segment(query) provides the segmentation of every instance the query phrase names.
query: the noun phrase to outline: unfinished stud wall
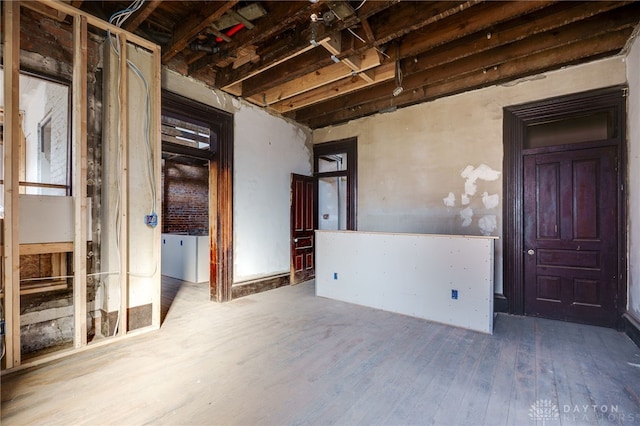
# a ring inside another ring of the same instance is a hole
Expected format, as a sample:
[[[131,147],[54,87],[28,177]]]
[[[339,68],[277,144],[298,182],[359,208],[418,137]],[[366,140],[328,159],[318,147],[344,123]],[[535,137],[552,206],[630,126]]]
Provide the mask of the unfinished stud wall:
[[[74,338],[74,312],[73,287],[47,292],[33,292],[20,297],[20,319],[21,349],[24,360],[48,348],[72,347]],[[69,61],[73,54],[72,26],[43,16],[23,7],[20,20],[21,36],[21,69],[61,81],[70,81],[72,77],[72,65]],[[34,138],[38,131],[38,117],[43,117],[49,113],[52,123],[52,139],[66,140],[70,134],[70,119],[71,109],[70,100],[71,86],[64,89],[41,85],[21,85],[22,96],[20,100],[21,110],[30,112],[23,122],[24,132]],[[87,61],[88,72],[87,85],[88,102],[87,137],[89,149],[88,168],[90,176],[100,169],[100,158],[92,154],[98,149],[101,138],[101,100],[101,48],[102,38],[94,35],[89,38]],[[52,254],[20,255],[20,279],[55,276]],[[37,175],[37,170],[27,163],[24,179],[32,182],[41,179],[58,183],[66,183],[66,164],[55,166],[56,160],[60,153],[52,152],[49,161],[51,171],[57,174],[51,179]],[[92,277],[87,280],[88,341],[96,332],[92,316],[98,288]],[[27,144],[27,157],[39,158],[37,143]],[[88,262],[88,274],[94,273],[95,262],[99,262],[98,256],[93,256]],[[95,196],[95,179],[87,182],[89,197]],[[25,188],[28,194],[41,193],[39,188]],[[99,244],[99,240],[94,237],[87,251],[93,253],[91,246]],[[62,254],[63,262],[68,260],[71,267],[70,255]],[[99,203],[94,206],[93,213],[99,213]],[[67,109],[60,108],[58,103],[67,104]],[[71,152],[64,155],[71,161]]]
[[[629,86],[628,109],[628,133],[627,138],[628,148],[627,187],[628,205],[627,218],[629,227],[627,235],[629,267],[628,272],[628,311],[640,322],[640,41],[635,39],[626,59],[627,74]]]
[[[624,61],[620,56],[543,74],[508,84],[486,88],[346,123],[315,130],[313,134],[314,144],[351,137],[358,137],[358,228],[364,231],[378,231],[470,235],[488,235],[502,237],[502,211],[503,107],[541,99],[624,83],[626,79]],[[502,239],[496,241],[495,276],[497,293],[502,293]]]

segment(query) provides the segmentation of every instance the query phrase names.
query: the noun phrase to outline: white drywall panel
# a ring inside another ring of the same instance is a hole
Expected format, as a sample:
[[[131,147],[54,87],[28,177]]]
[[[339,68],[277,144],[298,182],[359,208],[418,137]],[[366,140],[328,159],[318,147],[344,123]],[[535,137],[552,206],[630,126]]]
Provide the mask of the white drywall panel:
[[[628,108],[628,115],[627,119],[628,127],[628,192],[628,212],[627,216],[629,229],[628,236],[628,257],[629,261],[628,282],[628,309],[636,319],[640,319],[640,43],[636,37],[626,59],[627,74],[629,87]]]
[[[494,238],[452,236],[330,231],[316,231],[316,294],[320,296],[403,314],[491,334],[493,329],[493,260]],[[452,290],[458,290],[458,299],[452,299]]]
[[[20,244],[66,242],[74,242],[74,198],[63,196],[29,195],[19,195],[19,234]],[[87,208],[88,225],[87,238],[91,242],[91,199],[88,199]]]
[[[314,130],[313,135],[314,144],[352,137],[358,138],[358,229],[364,231],[403,232],[415,233],[502,236],[502,219],[503,107],[624,83],[626,79],[622,56],[533,76],[518,81],[452,96],[386,113],[351,121],[347,123]],[[495,264],[496,292],[502,294],[502,239],[496,241],[496,260]]]

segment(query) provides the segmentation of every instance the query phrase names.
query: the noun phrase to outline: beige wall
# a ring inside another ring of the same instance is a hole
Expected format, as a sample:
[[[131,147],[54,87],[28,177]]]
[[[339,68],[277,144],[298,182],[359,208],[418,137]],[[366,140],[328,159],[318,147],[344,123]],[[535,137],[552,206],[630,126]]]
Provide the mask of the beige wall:
[[[358,138],[358,230],[479,235],[486,234],[502,237],[502,215],[503,107],[573,93],[625,83],[625,64],[622,56],[609,59],[547,73],[505,85],[495,86],[353,121],[345,124],[318,129],[313,132],[313,143],[320,143],[354,136]],[[502,239],[496,242],[496,292],[502,293]]]
[[[163,74],[163,88],[214,107],[234,114],[234,206],[233,210],[234,236],[234,282],[265,276],[289,272],[290,254],[290,173],[310,175],[311,171],[311,135],[308,129],[270,114],[255,106],[238,100],[222,92],[213,90],[196,81],[166,70]]]
[[[628,310],[636,319],[640,320],[640,42],[636,39],[631,48],[626,61],[629,88],[628,109],[628,183],[627,191],[628,197],[628,243],[629,251],[628,290],[629,294],[628,303]]]

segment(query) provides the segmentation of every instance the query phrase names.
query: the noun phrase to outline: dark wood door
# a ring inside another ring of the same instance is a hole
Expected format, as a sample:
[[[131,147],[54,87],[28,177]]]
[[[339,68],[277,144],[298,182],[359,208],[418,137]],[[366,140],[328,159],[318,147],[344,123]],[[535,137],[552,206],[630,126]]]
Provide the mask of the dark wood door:
[[[617,282],[617,196],[616,147],[604,147],[542,154],[526,155],[524,162],[524,222],[525,228],[524,243],[524,278],[525,314],[610,327],[615,327],[616,322]]]
[[[314,177],[292,174],[291,183],[291,274],[290,283],[295,284],[300,283],[315,277],[314,252],[314,239],[315,219],[314,206],[316,197],[315,194],[315,181]]]

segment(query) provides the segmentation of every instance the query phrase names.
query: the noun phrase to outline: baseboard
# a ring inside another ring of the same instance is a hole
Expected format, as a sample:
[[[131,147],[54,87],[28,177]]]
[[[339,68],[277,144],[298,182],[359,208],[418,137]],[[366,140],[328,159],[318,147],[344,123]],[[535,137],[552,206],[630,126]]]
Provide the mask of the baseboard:
[[[289,284],[290,274],[286,273],[287,274],[280,274],[249,281],[233,284],[231,289],[232,293],[232,300],[238,298],[278,288]]]
[[[626,312],[623,316],[624,327],[624,331],[639,348],[640,346],[640,320],[637,319],[630,314]]]
[[[508,300],[505,296],[501,294],[495,293],[494,296],[494,312],[507,313],[508,313],[509,309],[509,305]]]

